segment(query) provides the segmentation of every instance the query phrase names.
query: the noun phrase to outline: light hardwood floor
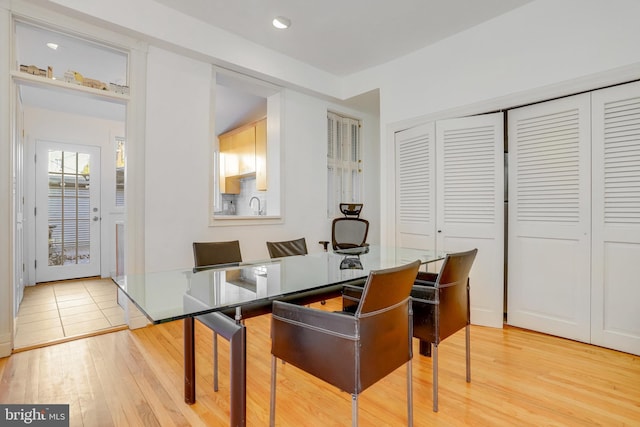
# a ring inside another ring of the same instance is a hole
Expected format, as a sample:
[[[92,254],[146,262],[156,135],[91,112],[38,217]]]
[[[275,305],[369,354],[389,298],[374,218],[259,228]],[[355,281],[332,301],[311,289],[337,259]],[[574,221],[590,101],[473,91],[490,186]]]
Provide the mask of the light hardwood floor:
[[[438,414],[431,411],[431,359],[418,355],[416,341],[413,365],[414,383],[414,414],[416,426],[640,426],[640,357],[516,328],[497,329],[472,326],[472,383],[466,383],[464,377],[464,332],[458,332],[440,345],[440,406]],[[0,360],[0,403],[70,403],[71,426],[112,426],[228,425],[229,391],[228,366],[228,343],[220,339],[220,392],[212,391],[212,332],[196,322],[197,356],[197,402],[190,406],[183,402],[183,356],[182,321],[177,321],[132,331],[126,330],[18,353]],[[350,396],[307,375],[291,365],[278,365],[276,423],[281,426],[350,426]],[[267,426],[269,418],[270,354],[269,315],[246,320],[248,331],[247,426]],[[360,398],[360,421],[362,426],[406,426],[405,368],[401,368],[365,391]],[[337,302],[328,301],[329,309]]]
[[[83,279],[40,284],[26,287],[18,313],[14,346],[18,350],[28,349],[44,345],[49,345],[95,334],[126,328],[123,309],[117,304],[117,288],[111,279],[87,278]]]

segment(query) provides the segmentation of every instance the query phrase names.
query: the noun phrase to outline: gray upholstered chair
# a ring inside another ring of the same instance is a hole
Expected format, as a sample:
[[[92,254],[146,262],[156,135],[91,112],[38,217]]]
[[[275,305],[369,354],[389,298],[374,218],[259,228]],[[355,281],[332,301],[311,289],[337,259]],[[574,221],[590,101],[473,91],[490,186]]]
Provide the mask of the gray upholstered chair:
[[[276,377],[277,358],[287,362],[351,394],[352,398],[352,425],[358,425],[358,395],[363,391],[401,366],[407,364],[407,396],[408,424],[412,426],[412,374],[411,370],[412,348],[412,328],[410,292],[416,278],[420,262],[416,261],[404,266],[370,272],[362,291],[362,297],[354,313],[324,311],[278,301],[273,302],[271,327],[272,351],[271,399],[270,406],[270,426],[275,425]]]
[[[194,242],[193,246],[194,260],[196,269],[201,269],[212,266],[217,266],[225,264],[234,264],[242,262],[239,241],[214,242]],[[218,335],[215,329],[215,324],[220,323],[215,321],[217,317],[227,315],[215,312],[195,317],[195,318],[208,327],[213,330],[213,353],[214,391],[218,391],[218,344],[217,339]]]
[[[308,254],[305,237],[297,239],[288,241],[272,242],[266,242],[266,243],[270,258],[278,258],[290,256],[300,255],[304,255]]]
[[[470,383],[470,312],[469,289],[469,274],[477,253],[477,249],[464,252],[447,254],[438,274],[420,272],[411,293],[413,308],[413,336],[420,340],[420,353],[424,355],[432,355],[433,395],[433,411],[438,412],[438,343],[465,327],[466,353],[466,381]]]

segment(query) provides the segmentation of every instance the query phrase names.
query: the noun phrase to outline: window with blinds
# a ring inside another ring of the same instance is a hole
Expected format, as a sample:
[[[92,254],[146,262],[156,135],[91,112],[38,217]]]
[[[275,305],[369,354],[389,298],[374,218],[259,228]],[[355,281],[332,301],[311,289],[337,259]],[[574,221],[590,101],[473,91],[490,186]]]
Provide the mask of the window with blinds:
[[[360,133],[361,125],[359,120],[354,119],[329,112],[327,123],[328,136],[327,159],[327,214],[330,219],[339,215],[339,203],[362,203],[362,169]]]

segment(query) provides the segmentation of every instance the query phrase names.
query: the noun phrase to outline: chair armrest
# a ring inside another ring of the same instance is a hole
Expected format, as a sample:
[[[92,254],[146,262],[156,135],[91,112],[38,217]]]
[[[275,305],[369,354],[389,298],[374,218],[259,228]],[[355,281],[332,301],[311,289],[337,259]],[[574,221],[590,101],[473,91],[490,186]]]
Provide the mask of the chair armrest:
[[[349,285],[344,285],[342,289],[342,298],[343,312],[353,313],[355,312],[362,297],[363,290],[363,286]]]
[[[356,338],[356,321],[353,316],[345,313],[320,310],[279,301],[273,301],[272,316],[273,321],[280,321],[290,324],[290,327],[311,329],[319,333],[334,334],[338,334],[344,337]]]
[[[319,241],[319,244],[323,245],[324,251],[327,252],[328,250],[328,246],[330,242],[328,241]]]
[[[276,357],[313,375],[343,390],[349,390],[352,394],[355,389],[356,369],[355,358],[360,340],[357,331],[358,320],[353,315],[314,309],[274,300],[272,311],[271,328],[271,354]]]
[[[413,285],[411,292],[411,296],[414,301],[427,302],[435,302],[437,289],[435,287],[427,285],[427,286],[416,284]]]
[[[436,282],[438,277],[438,273],[426,272],[419,271],[417,276],[416,279],[416,283],[419,284],[427,286],[435,286],[435,282]]]

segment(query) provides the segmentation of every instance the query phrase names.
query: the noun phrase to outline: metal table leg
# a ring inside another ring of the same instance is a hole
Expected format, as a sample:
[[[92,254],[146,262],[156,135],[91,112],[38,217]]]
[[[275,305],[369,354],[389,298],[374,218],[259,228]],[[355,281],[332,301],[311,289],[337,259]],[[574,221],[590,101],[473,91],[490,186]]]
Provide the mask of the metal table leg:
[[[194,317],[188,317],[184,319],[184,396],[186,404],[191,404],[195,403],[196,399],[195,368],[195,344],[194,340],[195,336],[194,323]]]

